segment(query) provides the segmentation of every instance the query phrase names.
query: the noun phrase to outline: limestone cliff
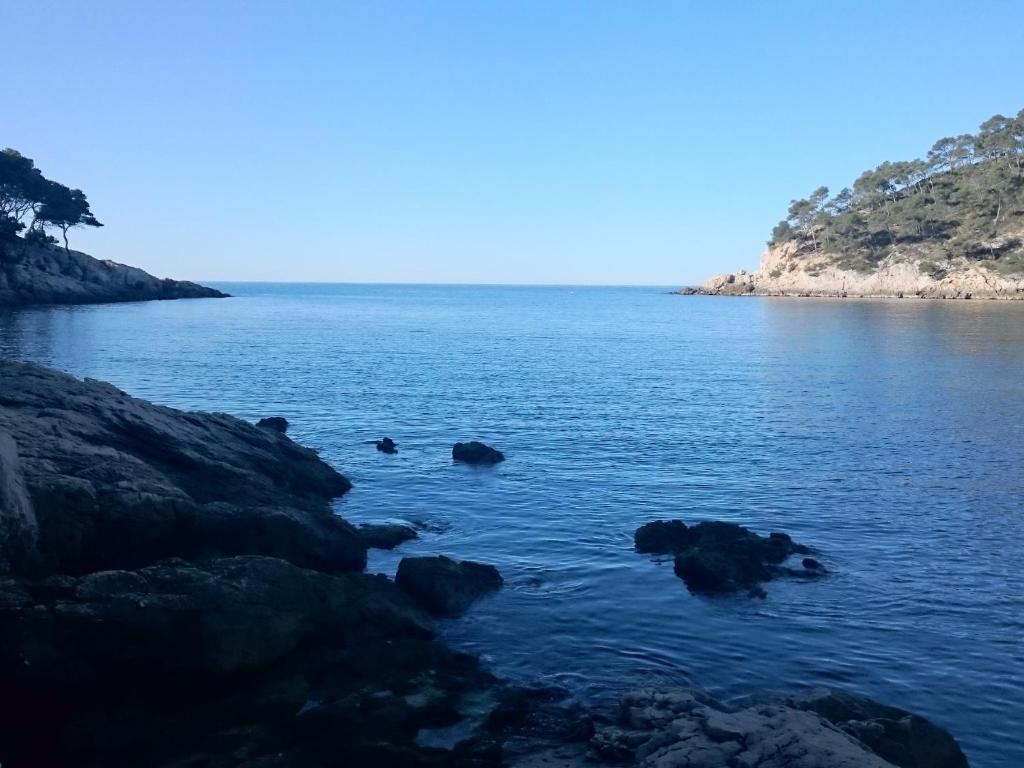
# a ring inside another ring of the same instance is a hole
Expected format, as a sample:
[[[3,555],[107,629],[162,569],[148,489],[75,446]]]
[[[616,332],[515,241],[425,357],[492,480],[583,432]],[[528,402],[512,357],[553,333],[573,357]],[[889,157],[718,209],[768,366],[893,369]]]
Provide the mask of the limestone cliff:
[[[191,282],[157,278],[140,269],[109,261],[96,259],[84,253],[53,246],[34,245],[20,242],[0,246],[0,307],[39,304],[78,304],[188,298],[220,298],[227,294]]]
[[[741,271],[714,276],[699,289],[682,289],[684,293],[718,295],[919,298],[1011,299],[1024,300],[1024,274],[1004,274],[991,269],[981,262],[962,256],[939,256],[925,244],[911,246],[889,254],[871,272],[843,269],[832,255],[811,250],[793,240],[768,248],[762,255],[760,267],[754,272]]]

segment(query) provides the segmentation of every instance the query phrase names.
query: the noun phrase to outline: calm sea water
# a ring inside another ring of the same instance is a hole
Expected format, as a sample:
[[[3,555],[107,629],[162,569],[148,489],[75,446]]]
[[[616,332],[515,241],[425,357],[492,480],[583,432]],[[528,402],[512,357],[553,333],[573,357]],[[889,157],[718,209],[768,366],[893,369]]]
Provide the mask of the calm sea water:
[[[392,571],[403,553],[443,553],[497,564],[508,587],[445,628],[453,644],[482,654],[499,674],[563,683],[587,699],[602,699],[636,684],[695,683],[726,699],[760,689],[821,684],[844,687],[923,714],[952,729],[977,768],[1020,768],[1024,755],[1024,303],[786,300],[677,297],[656,289],[255,285],[223,285],[238,298],[18,311],[0,314],[0,353],[111,381],[134,394],[177,407],[226,411],[248,419],[285,414],[296,440],[313,446],[356,483],[336,511],[355,521],[402,519],[424,524],[428,532],[394,554],[374,554],[371,569]],[[733,520],[763,533],[780,529],[819,549],[833,576],[816,583],[773,582],[766,600],[692,597],[667,563],[632,552],[632,532],[648,519]],[[506,451],[508,462],[489,470],[451,464],[450,446],[463,439],[482,439]],[[363,442],[387,434],[401,444],[398,456],[385,456]]]

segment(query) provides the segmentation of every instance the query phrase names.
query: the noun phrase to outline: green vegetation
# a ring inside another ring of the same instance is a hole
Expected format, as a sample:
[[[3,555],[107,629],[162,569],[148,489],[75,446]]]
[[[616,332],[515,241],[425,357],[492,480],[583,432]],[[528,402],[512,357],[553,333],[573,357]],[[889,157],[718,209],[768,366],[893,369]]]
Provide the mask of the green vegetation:
[[[46,232],[48,228],[59,230],[63,235],[64,249],[68,250],[68,230],[80,225],[98,227],[102,225],[91,212],[87,198],[80,189],[72,189],[44,177],[33,161],[10,148],[0,151],[0,245],[20,241],[42,243],[56,243],[55,239]]]
[[[849,187],[830,198],[827,187],[818,188],[807,198],[791,202],[787,218],[774,228],[769,245],[796,244],[796,254],[819,256],[845,269],[872,273],[882,259],[891,256],[908,260],[927,259],[918,266],[923,273],[941,273],[941,266],[934,262],[961,256],[1006,274],[1024,271],[1024,109],[1014,118],[997,115],[982,123],[978,133],[939,139],[923,160],[886,162],[864,173]]]

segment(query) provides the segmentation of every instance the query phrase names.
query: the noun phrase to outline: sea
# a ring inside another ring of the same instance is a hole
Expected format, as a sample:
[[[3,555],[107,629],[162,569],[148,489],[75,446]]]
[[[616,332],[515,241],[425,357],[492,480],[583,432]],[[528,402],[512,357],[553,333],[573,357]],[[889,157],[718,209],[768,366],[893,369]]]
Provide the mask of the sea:
[[[678,296],[665,287],[539,287],[217,283],[234,298],[0,311],[0,356],[37,361],[78,375],[108,380],[134,395],[179,408],[227,412],[245,419],[285,415],[293,439],[314,448],[355,484],[334,509],[352,522],[402,520],[421,527],[420,537],[392,552],[372,552],[369,570],[393,574],[401,556],[431,553],[492,563],[502,571],[506,587],[442,628],[451,645],[480,655],[494,672],[511,679],[564,685],[580,700],[600,704],[636,686],[697,686],[726,701],[764,690],[835,686],[919,713],[954,732],[975,768],[1024,767],[1024,303],[987,301],[853,300]],[[668,560],[635,553],[632,534],[640,524],[659,519],[733,521],[758,532],[783,531],[816,550],[829,575],[819,581],[770,581],[765,599],[690,595]],[[486,469],[451,462],[452,443],[479,439],[505,452],[506,462]],[[369,442],[387,435],[400,445],[397,455],[383,455]]]

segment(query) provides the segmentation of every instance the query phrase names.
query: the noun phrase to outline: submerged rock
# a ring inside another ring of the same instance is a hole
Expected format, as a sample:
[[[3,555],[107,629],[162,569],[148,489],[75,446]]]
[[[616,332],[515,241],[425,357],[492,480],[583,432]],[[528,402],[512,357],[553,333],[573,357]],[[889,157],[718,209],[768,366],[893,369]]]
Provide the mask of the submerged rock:
[[[434,615],[453,617],[461,615],[479,598],[502,587],[504,581],[497,569],[492,566],[469,561],[457,561],[444,556],[406,557],[400,561],[395,580],[396,584],[410,595],[417,603]]]
[[[674,570],[692,592],[704,594],[715,594],[745,590],[758,597],[765,594],[758,584],[791,571],[780,565],[792,554],[808,554],[810,549],[792,541],[791,537],[783,533],[771,533],[766,539],[737,524],[718,521],[706,521],[690,527],[678,520],[649,522],[637,529],[634,537],[636,550],[641,553],[670,554],[675,555]],[[800,575],[815,576],[825,572],[818,563],[813,567],[807,565]]]
[[[390,550],[407,541],[419,537],[416,529],[410,525],[398,523],[366,523],[358,525],[358,531],[367,547],[386,550]]]
[[[471,464],[494,464],[504,461],[505,457],[503,453],[483,443],[476,441],[472,441],[464,443],[460,442],[453,445],[452,454],[453,460]]]
[[[257,423],[257,426],[275,431],[283,434],[287,432],[289,425],[288,421],[283,417],[277,416],[261,418]]]

